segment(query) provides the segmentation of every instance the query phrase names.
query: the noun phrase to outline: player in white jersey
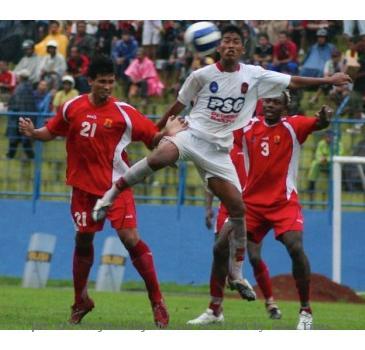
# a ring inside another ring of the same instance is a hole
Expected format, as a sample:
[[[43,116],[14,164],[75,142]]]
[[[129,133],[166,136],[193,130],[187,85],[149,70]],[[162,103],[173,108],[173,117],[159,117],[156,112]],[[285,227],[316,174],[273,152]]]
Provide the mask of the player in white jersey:
[[[254,300],[256,296],[253,290],[242,277],[242,265],[246,244],[246,231],[244,217],[244,207],[241,197],[241,188],[236,172],[229,155],[233,140],[232,131],[243,127],[252,116],[258,99],[276,96],[286,88],[299,88],[313,85],[328,84],[344,84],[352,81],[348,75],[340,73],[324,78],[311,78],[294,76],[268,71],[260,67],[238,63],[244,51],[242,33],[238,27],[230,25],[222,29],[222,39],[217,49],[220,56],[219,62],[193,72],[187,79],[181,89],[177,100],[168,110],[158,124],[161,129],[170,115],[177,115],[194,101],[190,114],[186,117],[190,127],[172,137],[164,138],[157,148],[147,157],[138,162],[127,171],[95,205],[93,215],[95,221],[105,217],[107,210],[120,191],[132,186],[159,169],[175,164],[178,159],[189,160],[194,162],[201,176],[209,189],[226,207],[230,217],[223,227],[219,237],[214,246],[212,273],[223,285],[227,276],[231,287],[235,288],[245,300]]]

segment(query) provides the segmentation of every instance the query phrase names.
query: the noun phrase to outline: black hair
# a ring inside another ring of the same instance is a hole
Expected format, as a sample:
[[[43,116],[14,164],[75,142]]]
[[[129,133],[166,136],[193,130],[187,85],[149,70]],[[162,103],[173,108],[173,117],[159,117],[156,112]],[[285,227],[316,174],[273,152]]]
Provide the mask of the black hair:
[[[88,75],[91,79],[95,79],[99,73],[101,75],[110,74],[115,74],[114,67],[114,65],[112,59],[104,55],[98,55],[92,59],[91,63],[88,70]]]
[[[268,41],[269,39],[269,38],[267,34],[265,33],[259,33],[258,36],[259,38],[263,37],[267,39]]]
[[[238,34],[243,44],[244,40],[242,32],[240,28],[234,25],[229,24],[231,25],[226,25],[221,31],[222,36],[227,33],[234,33]]]

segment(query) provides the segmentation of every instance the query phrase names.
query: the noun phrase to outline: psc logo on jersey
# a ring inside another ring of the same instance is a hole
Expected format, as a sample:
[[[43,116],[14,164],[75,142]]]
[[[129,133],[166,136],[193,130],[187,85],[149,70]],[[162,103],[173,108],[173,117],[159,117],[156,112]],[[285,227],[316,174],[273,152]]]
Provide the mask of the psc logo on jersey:
[[[241,97],[240,97],[236,99],[230,97],[225,99],[224,99],[217,97],[210,97],[209,99],[207,108],[214,111],[218,110],[223,113],[239,113],[242,109],[244,104],[245,98]]]
[[[209,90],[213,93],[216,93],[218,90],[218,83],[216,81],[212,81],[209,86]]]

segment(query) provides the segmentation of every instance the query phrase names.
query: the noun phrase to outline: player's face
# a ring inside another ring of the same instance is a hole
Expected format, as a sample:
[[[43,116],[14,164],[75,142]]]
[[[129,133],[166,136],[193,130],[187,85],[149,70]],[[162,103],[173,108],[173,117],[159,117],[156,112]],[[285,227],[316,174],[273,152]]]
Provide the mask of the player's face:
[[[263,110],[265,119],[271,121],[278,121],[283,115],[285,111],[285,107],[284,98],[280,97],[276,98],[269,98],[263,99]]]
[[[113,74],[98,74],[96,78],[93,80],[89,80],[89,84],[91,85],[91,91],[97,101],[105,101],[112,93],[114,87],[115,81],[115,75]]]
[[[236,33],[225,33],[222,38],[219,46],[217,49],[220,55],[222,60],[238,62],[240,58],[244,51],[243,45],[240,36]]]

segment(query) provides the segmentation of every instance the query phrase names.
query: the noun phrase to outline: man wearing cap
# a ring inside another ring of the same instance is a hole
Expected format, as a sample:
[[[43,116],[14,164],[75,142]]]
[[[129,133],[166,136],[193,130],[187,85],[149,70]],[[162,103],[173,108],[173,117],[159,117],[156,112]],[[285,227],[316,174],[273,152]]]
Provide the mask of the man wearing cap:
[[[74,88],[75,86],[75,82],[74,78],[70,75],[66,75],[62,77],[62,85],[63,89],[57,92],[53,100],[53,108],[56,113],[58,109],[58,108],[66,102],[79,95],[79,92]]]
[[[300,75],[308,77],[323,77],[325,63],[331,59],[331,55],[335,48],[333,44],[327,42],[328,32],[325,28],[317,29],[317,43],[310,47],[306,56],[304,60]]]
[[[31,83],[29,80],[30,72],[26,69],[22,69],[18,74],[19,82],[10,98],[8,105],[8,111],[15,112],[22,112],[22,116],[27,116],[26,112],[37,112],[33,92],[33,88]],[[19,143],[21,143],[28,159],[34,159],[34,152],[32,148],[32,141],[20,134],[17,126],[19,117],[10,115],[8,118],[8,123],[6,133],[6,135],[9,139],[9,147],[6,155],[8,159],[14,159],[17,149]],[[28,117],[34,121],[33,115]]]
[[[14,72],[17,76],[21,70],[26,69],[30,72],[29,81],[34,85],[39,81],[40,69],[39,71],[41,60],[39,56],[35,54],[34,49],[34,42],[28,39],[22,42],[22,47],[24,55],[14,69]]]
[[[54,40],[57,43],[58,47],[58,51],[65,59],[66,55],[68,43],[68,39],[67,36],[61,33],[60,22],[58,21],[53,20],[49,22],[49,34],[40,42],[35,45],[35,51],[37,55],[42,56],[46,56],[48,51],[47,50],[47,44],[50,40]]]
[[[47,44],[47,51],[48,55],[44,59],[41,66],[41,78],[47,80],[50,88],[54,89],[58,89],[60,84],[61,78],[65,73],[67,68],[65,58],[61,54],[57,53],[58,43],[54,40],[50,40]]]

